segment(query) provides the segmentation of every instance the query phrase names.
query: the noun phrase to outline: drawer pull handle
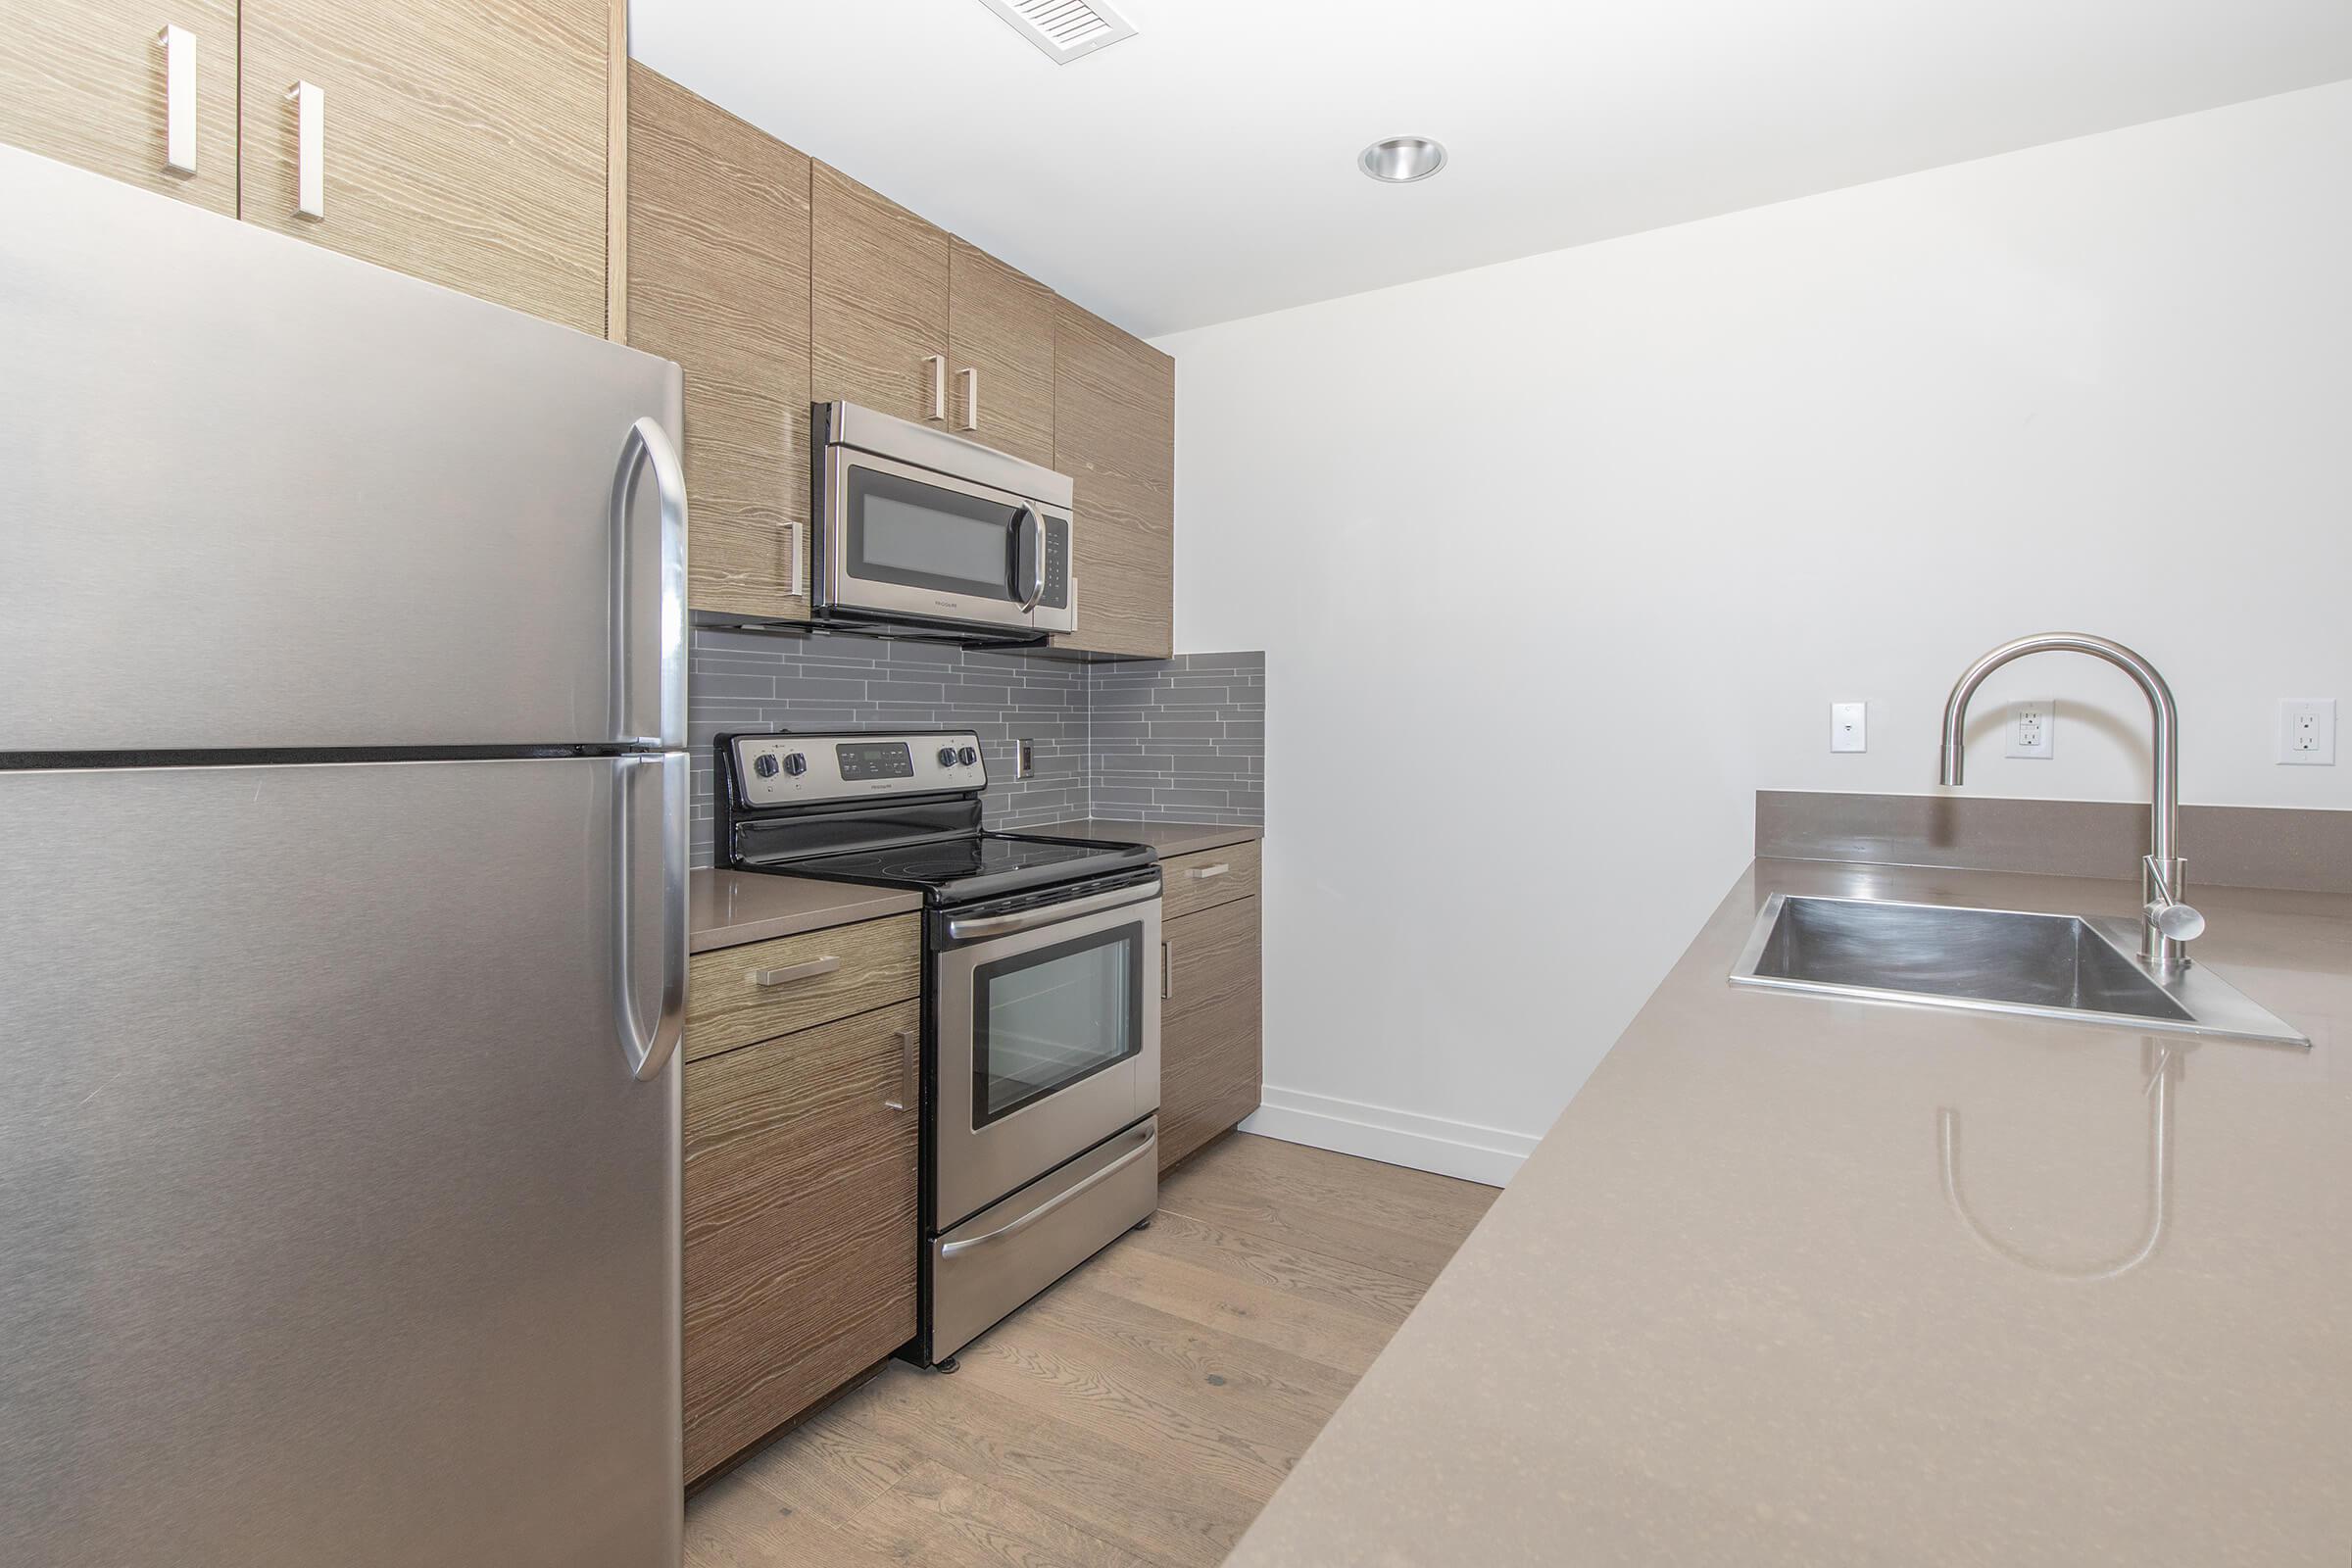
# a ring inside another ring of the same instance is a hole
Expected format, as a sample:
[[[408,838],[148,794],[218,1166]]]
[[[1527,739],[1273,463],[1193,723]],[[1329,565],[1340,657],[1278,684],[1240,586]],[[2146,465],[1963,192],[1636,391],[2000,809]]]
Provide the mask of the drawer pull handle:
[[[1142,1144],[1113,1162],[1004,1225],[976,1237],[948,1243],[939,1250],[942,1259],[957,1256],[990,1243],[1010,1238],[1042,1221],[1063,1205],[1072,1201],[1145,1156],[1156,1146],[1156,1124],[1146,1133]]]
[[[324,89],[306,81],[297,81],[284,95],[295,107],[296,128],[296,215],[315,220],[323,219],[324,183]]]
[[[1172,999],[1172,941],[1163,940],[1161,944],[1161,954],[1160,996],[1162,1000]]]
[[[748,977],[755,986],[766,988],[818,977],[836,971],[841,967],[842,959],[837,956],[828,956],[804,962],[771,969],[751,971]]]
[[[166,93],[166,169],[184,175],[198,172],[195,125],[196,63],[197,42],[192,32],[176,25],[166,25],[156,39],[165,54]]]
[[[919,1030],[902,1029],[896,1032],[901,1044],[902,1057],[900,1086],[897,1098],[886,1102],[886,1108],[901,1112],[915,1109],[919,1102]]]
[[[1213,865],[1189,869],[1187,874],[1193,880],[1206,880],[1229,873],[1232,869],[1231,862],[1222,862]]]

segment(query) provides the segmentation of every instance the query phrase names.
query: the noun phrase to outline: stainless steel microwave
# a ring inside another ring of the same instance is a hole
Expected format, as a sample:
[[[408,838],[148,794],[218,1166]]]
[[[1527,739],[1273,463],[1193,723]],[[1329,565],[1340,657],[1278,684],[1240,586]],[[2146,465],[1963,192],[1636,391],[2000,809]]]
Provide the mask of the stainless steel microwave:
[[[1021,637],[1075,630],[1075,586],[1072,568],[1073,483],[1068,477],[945,431],[835,401],[812,409],[813,612],[823,620]]]

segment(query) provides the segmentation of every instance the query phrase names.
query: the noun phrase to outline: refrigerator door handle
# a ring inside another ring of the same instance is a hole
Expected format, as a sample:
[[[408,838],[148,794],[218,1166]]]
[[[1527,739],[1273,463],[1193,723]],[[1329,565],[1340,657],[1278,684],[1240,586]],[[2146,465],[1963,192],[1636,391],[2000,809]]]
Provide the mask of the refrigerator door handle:
[[[688,961],[687,876],[691,756],[681,752],[621,760],[614,785],[613,999],[620,1048],[633,1078],[643,1082],[659,1079],[682,1037]],[[636,984],[635,913],[640,901],[635,872],[635,784],[650,764],[659,765],[661,794],[661,987],[650,1029],[641,1020],[645,1008]]]
[[[687,490],[676,449],[658,420],[650,416],[636,419],[623,441],[612,497],[611,632],[612,675],[609,722],[612,735],[619,744],[675,749],[686,745],[687,666]],[[629,651],[634,638],[630,617],[630,517],[638,477],[650,466],[660,498],[661,609],[658,734],[632,734],[629,710],[633,669]]]

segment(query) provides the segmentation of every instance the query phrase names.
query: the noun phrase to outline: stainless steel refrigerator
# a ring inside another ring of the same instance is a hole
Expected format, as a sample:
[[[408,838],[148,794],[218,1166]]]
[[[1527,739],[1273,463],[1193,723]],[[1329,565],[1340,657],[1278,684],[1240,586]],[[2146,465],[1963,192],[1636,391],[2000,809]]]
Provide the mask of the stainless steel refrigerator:
[[[679,1032],[686,953],[684,499],[670,438],[681,422],[680,373],[671,364],[4,147],[0,149],[0,1559],[12,1564],[667,1567],[681,1554]]]

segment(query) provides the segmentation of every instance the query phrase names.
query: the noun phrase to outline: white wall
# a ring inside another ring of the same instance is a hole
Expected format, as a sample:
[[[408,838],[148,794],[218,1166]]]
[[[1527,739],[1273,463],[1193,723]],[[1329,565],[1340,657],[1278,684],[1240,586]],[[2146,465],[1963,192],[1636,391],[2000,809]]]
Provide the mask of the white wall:
[[[2190,802],[2352,808],[2352,747],[2332,769],[2275,763],[2278,700],[2352,694],[2352,86],[2349,82],[1167,337],[1179,366],[1177,646],[1268,651],[1267,1130],[1494,1180],[1510,1170],[1592,1069],[1748,858],[1756,788],[1930,791],[1943,694],[1971,657],[2014,634],[2068,626],[2133,644],[2171,677],[2183,710],[2183,794]],[[1973,791],[2125,800],[2144,795],[2144,704],[2115,671],[2052,655],[2012,666],[1979,701],[1988,726],[2007,697],[2057,696],[2054,760],[2003,761],[1998,735],[1972,727]],[[1869,701],[1869,752],[1828,753],[1828,704]]]

